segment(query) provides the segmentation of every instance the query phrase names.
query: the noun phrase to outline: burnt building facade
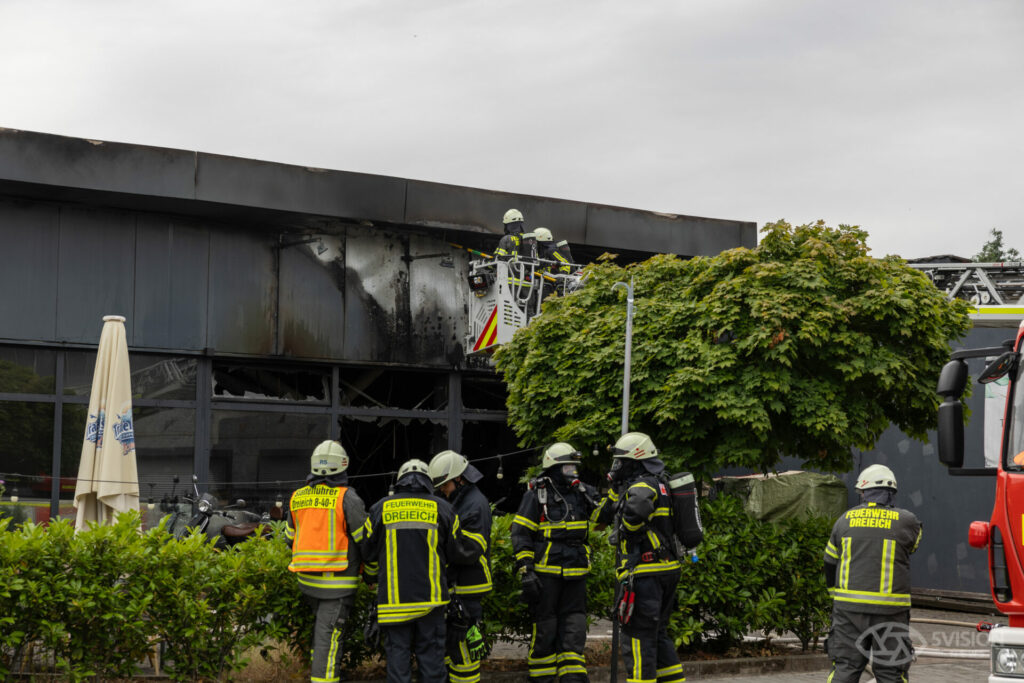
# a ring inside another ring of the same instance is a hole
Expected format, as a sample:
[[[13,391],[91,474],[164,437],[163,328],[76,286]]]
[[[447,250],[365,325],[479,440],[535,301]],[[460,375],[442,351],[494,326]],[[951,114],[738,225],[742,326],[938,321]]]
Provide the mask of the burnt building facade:
[[[39,520],[70,515],[96,348],[104,314],[124,314],[131,360],[141,500],[154,506],[184,490],[191,474],[224,499],[242,496],[258,509],[287,494],[306,473],[310,449],[325,438],[339,439],[352,455],[351,471],[371,500],[387,491],[388,473],[410,457],[424,458],[447,447],[463,452],[491,474],[501,463],[510,479],[526,462],[516,460],[517,440],[505,424],[504,387],[486,363],[465,357],[468,253],[451,244],[489,251],[501,235],[501,215],[512,206],[524,212],[528,227],[547,225],[583,262],[610,251],[632,261],[657,252],[690,256],[757,244],[754,223],[670,215],[372,175],[300,167],[206,154],[0,129],[0,453],[0,477],[19,498],[19,510]]]

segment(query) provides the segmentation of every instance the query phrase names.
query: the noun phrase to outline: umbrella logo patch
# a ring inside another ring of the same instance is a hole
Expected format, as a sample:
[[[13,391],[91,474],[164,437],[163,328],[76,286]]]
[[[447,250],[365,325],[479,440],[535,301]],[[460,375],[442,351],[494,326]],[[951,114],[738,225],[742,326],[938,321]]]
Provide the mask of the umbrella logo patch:
[[[104,411],[100,410],[97,415],[90,414],[87,422],[85,439],[90,442],[95,443],[97,448],[102,447],[102,442],[105,425],[105,415]]]
[[[113,426],[113,430],[115,438],[122,446],[122,455],[127,455],[134,450],[135,446],[132,412],[129,410],[124,413],[117,415],[117,419]]]

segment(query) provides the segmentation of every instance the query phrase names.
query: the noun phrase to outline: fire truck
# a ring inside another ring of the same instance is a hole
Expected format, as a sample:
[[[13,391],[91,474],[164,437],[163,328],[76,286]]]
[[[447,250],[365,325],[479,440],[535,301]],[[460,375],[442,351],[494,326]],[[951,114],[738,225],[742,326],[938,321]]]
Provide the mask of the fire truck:
[[[954,351],[940,374],[936,392],[943,398],[938,413],[938,458],[953,476],[994,476],[996,489],[994,508],[989,521],[975,521],[970,524],[968,535],[969,545],[987,550],[991,593],[995,605],[1008,619],[1008,625],[994,628],[990,631],[991,665],[990,683],[1008,683],[1024,681],[1024,387],[1020,386],[1024,377],[1021,361],[1024,327],[1023,321],[1014,336],[999,346]],[[1003,412],[1003,431],[997,467],[964,468],[964,419],[962,399],[968,383],[967,359],[983,358],[988,361],[976,380],[982,385],[1008,378],[1007,397]],[[937,276],[946,277],[953,286],[970,283],[973,278],[984,286],[971,290],[971,300],[976,306],[975,320],[998,316],[1021,316],[1021,299],[1014,295],[1006,296],[1008,287],[1001,287],[1000,279],[1015,286],[1020,283],[1023,264],[1013,263],[1008,270],[1001,264],[965,264],[959,274],[954,266],[944,269],[932,267]],[[985,303],[995,304],[985,312]]]

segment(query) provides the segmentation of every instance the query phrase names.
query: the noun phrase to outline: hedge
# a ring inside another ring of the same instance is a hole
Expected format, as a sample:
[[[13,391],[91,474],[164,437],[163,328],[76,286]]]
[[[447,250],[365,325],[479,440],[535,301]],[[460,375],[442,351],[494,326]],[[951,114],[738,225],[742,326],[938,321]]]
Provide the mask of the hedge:
[[[258,646],[265,657],[275,647],[298,656],[297,668],[308,664],[312,614],[287,567],[291,553],[283,538],[283,524],[275,521],[272,536],[253,538],[221,553],[200,535],[175,540],[162,525],[139,534],[139,516],[126,513],[114,526],[94,527],[77,534],[68,520],[56,520],[46,527],[27,523],[15,529],[10,519],[0,520],[0,680],[22,671],[31,651],[34,671],[56,673],[69,680],[130,677],[157,641],[164,644],[163,674],[177,681],[224,678],[245,668],[244,653]],[[685,565],[669,632],[681,650],[729,648],[742,640],[744,634],[795,632],[807,648],[828,629],[829,600],[821,573],[822,554],[831,522],[813,518],[776,524],[757,522],[744,513],[738,500],[724,497],[702,504],[706,533],[698,564]],[[495,590],[484,598],[487,638],[525,642],[531,631],[527,609],[521,604],[509,531],[512,516],[496,516],[492,533],[492,567]],[[605,533],[593,533],[593,569],[588,585],[588,618],[608,618],[614,589],[613,554]],[[371,589],[362,585],[345,640],[344,667],[354,667],[372,654],[363,642],[362,631]]]

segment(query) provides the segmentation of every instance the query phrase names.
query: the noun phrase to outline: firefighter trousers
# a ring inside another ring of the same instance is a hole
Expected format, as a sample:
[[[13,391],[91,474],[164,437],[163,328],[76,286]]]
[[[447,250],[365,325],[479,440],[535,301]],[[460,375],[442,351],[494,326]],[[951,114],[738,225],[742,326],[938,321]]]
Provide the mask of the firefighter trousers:
[[[320,599],[306,595],[306,599],[312,604],[315,617],[313,632],[312,655],[310,679],[312,683],[337,683],[340,679],[340,664],[342,653],[344,625],[354,601],[354,592],[342,597],[324,599]]]
[[[832,668],[826,680],[830,683],[857,683],[870,658],[872,671],[878,683],[906,683],[909,679],[908,672],[914,656],[909,629],[909,609],[895,614],[873,614],[856,612],[833,607],[832,625],[826,644],[826,649],[832,660]]]
[[[415,653],[418,665],[420,683],[445,683],[447,676],[444,658],[446,630],[445,625],[445,607],[437,607],[427,614],[411,621],[395,624],[381,625],[385,644],[387,683],[408,683],[412,681],[411,655]]]
[[[621,648],[626,666],[627,683],[676,683],[686,680],[673,641],[668,635],[667,626],[676,602],[676,590],[680,575],[678,571],[635,576],[633,587],[636,594],[634,610],[630,622],[622,626],[623,636]]]
[[[587,633],[586,612],[586,577],[565,579],[560,576],[537,573],[542,585],[541,596],[536,604],[530,605],[534,621],[528,659],[531,683],[587,683],[589,679],[585,664],[584,651]]]
[[[480,679],[480,661],[471,659],[465,640],[466,634],[465,629],[458,632],[449,632],[445,659],[450,683],[478,683]],[[461,595],[459,597],[469,617],[482,632],[483,626],[482,620],[483,612],[480,598],[475,596]]]

